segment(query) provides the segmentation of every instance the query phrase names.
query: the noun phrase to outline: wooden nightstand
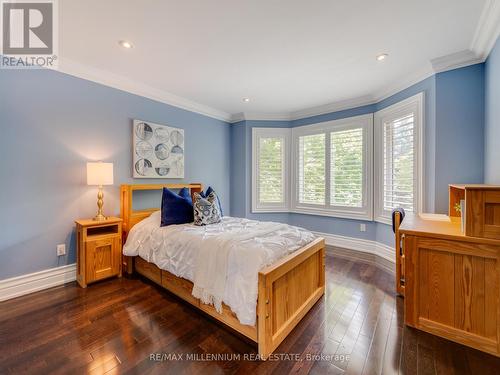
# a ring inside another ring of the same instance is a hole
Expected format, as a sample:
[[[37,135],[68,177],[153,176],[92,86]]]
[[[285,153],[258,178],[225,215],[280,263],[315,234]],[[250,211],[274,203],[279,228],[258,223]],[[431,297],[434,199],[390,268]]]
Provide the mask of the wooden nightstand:
[[[89,219],[79,220],[75,221],[77,232],[77,280],[80,286],[84,288],[90,283],[110,277],[116,276],[121,277],[122,273],[121,260],[122,262],[122,218],[111,217],[104,221],[96,221]]]

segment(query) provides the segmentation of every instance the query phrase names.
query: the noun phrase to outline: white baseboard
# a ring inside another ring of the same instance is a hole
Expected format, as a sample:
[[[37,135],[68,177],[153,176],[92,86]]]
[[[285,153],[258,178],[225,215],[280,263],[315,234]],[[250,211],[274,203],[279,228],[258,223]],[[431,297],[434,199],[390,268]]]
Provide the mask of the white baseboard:
[[[361,239],[350,237],[318,232],[312,232],[316,235],[324,238],[327,245],[333,246],[366,253],[373,254],[391,262],[395,264],[395,251],[392,247],[376,241]]]
[[[63,266],[41,271],[4,280],[0,280],[0,301],[3,301],[49,288],[61,285],[76,280],[76,264],[72,264]]]

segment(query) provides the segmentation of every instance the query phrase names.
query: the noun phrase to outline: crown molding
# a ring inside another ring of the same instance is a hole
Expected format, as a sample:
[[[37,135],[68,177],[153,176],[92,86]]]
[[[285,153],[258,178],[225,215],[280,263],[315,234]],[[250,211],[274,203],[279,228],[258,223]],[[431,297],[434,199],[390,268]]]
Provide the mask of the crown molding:
[[[500,34],[500,1],[496,0],[487,0],[484,7],[477,26],[470,48],[478,57],[484,60],[487,58]]]
[[[329,103],[325,105],[314,107],[292,112],[270,113],[246,112],[237,113],[231,117],[231,123],[234,123],[246,120],[249,121],[291,121],[340,111],[359,107],[376,103],[376,101],[373,97],[368,95],[369,96],[365,96],[338,102]]]
[[[297,120],[320,115],[354,108],[372,104],[376,103],[376,99],[371,95],[368,95],[360,97],[336,102],[314,107],[301,110],[293,112],[289,115],[291,120]]]
[[[470,50],[464,50],[459,52],[436,58],[431,61],[432,66],[435,73],[438,73],[467,66],[475,64],[484,62],[484,58],[477,55],[474,51]]]
[[[101,84],[160,102],[216,119],[227,122],[231,122],[231,116],[230,114],[170,93],[110,72],[78,63],[72,60],[62,58],[59,64],[57,71],[80,78]]]
[[[240,112],[240,113],[233,114],[231,117],[230,122],[232,124],[246,120],[245,119],[245,114],[244,112]]]
[[[231,123],[234,123],[242,121],[291,121],[290,113],[271,113],[249,112],[239,112],[241,113],[234,114],[231,118]]]
[[[374,94],[376,104],[418,83],[434,75],[435,73],[432,68],[430,64],[426,64],[423,68],[411,74],[408,74],[405,78],[394,83],[386,86]]]

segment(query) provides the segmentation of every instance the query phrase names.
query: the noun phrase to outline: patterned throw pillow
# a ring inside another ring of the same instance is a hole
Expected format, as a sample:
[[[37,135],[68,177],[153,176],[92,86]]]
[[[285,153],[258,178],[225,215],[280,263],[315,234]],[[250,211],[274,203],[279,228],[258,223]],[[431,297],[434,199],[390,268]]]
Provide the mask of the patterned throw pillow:
[[[215,192],[213,188],[210,186],[209,186],[206,191],[205,194],[202,190],[200,193],[203,198],[209,197],[208,196],[211,192]],[[221,218],[223,217],[223,212],[220,200],[220,199],[217,195],[217,199],[220,212]]]
[[[194,193],[194,200],[193,204],[194,212],[194,224],[199,226],[217,223],[221,222],[221,214],[219,206],[218,201],[217,195],[213,191],[205,198],[198,193]]]

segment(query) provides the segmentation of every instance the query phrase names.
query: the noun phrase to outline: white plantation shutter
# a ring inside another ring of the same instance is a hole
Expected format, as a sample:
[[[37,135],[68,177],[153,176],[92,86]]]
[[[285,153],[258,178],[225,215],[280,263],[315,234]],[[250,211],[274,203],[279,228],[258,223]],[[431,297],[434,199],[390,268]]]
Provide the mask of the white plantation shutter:
[[[292,161],[294,166],[293,175],[292,210],[295,212],[337,217],[373,220],[372,195],[373,173],[372,168],[373,116],[369,114],[354,117],[293,128],[292,134],[294,147]]]
[[[284,138],[276,137],[265,138],[263,137],[259,139],[259,152],[258,167],[259,171],[258,182],[259,202],[264,203],[284,203],[284,183],[283,179],[284,167],[284,159],[283,155],[284,147]]]
[[[423,115],[424,95],[421,93],[379,111],[375,115],[375,216],[375,220],[385,223],[391,223],[391,212],[394,208],[401,207],[410,212],[421,212],[422,208],[423,176],[422,144],[423,134]]]
[[[252,212],[266,212],[287,211],[289,204],[289,159],[289,147],[290,129],[262,128],[252,128],[252,135],[253,148],[252,159],[253,168],[252,179]]]
[[[299,169],[298,189],[299,193],[299,202],[307,204],[316,204],[325,205],[325,193],[326,189],[325,184],[326,178],[325,171],[326,173],[325,163],[326,159],[325,150],[325,134],[319,134],[307,135],[299,137],[299,153],[298,157]]]
[[[333,132],[330,135],[330,166],[331,170],[330,177],[330,204],[336,206],[357,207],[361,207],[363,203],[363,139],[363,128],[356,128]]]
[[[416,179],[414,167],[415,148],[414,137],[415,126],[414,121],[414,114],[412,113],[396,119],[392,121],[384,123],[384,197],[383,202],[384,206],[384,210],[391,210],[397,207],[402,207],[406,210],[410,211],[414,211],[414,207]]]

